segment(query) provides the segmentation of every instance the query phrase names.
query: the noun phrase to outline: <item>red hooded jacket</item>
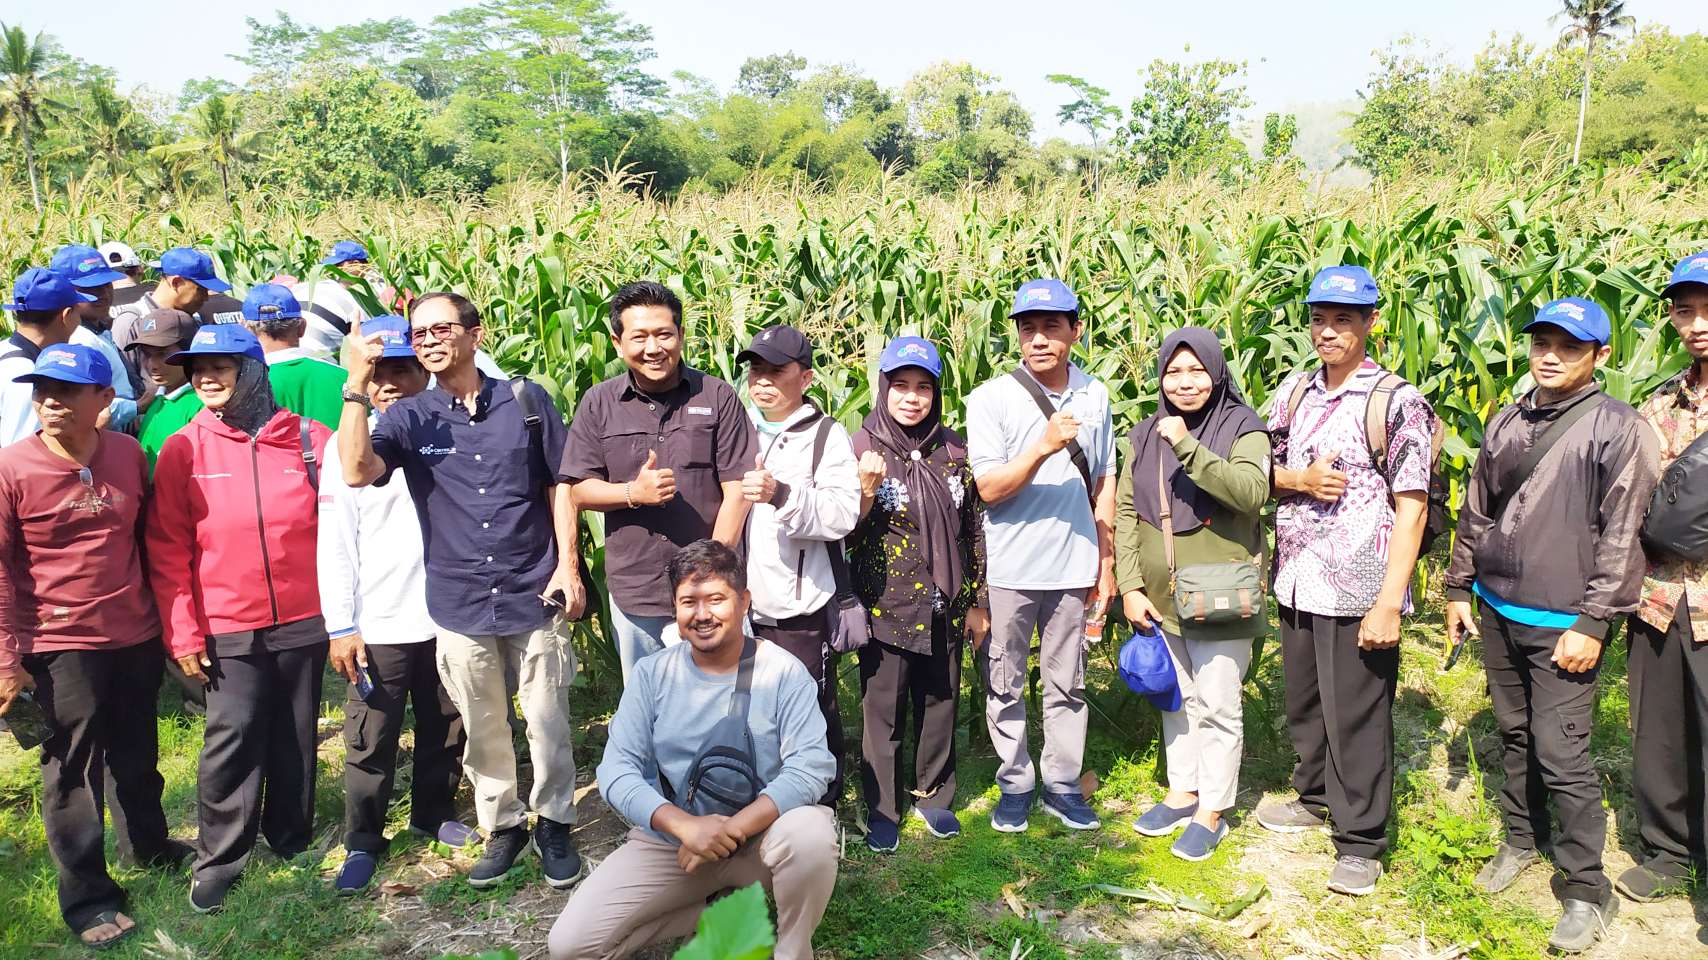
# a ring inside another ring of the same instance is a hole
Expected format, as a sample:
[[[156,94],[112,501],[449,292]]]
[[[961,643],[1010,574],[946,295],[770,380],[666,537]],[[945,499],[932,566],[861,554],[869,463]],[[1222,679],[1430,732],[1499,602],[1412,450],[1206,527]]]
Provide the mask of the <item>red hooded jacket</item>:
[[[147,509],[146,538],[148,569],[164,627],[165,642],[174,658],[202,651],[209,635],[257,629],[309,618],[321,614],[316,572],[317,492],[310,486],[301,443],[301,418],[281,408],[253,439],[205,409],[163,445],[156,466],[153,497]],[[311,421],[311,443],[318,463],[331,432]]]

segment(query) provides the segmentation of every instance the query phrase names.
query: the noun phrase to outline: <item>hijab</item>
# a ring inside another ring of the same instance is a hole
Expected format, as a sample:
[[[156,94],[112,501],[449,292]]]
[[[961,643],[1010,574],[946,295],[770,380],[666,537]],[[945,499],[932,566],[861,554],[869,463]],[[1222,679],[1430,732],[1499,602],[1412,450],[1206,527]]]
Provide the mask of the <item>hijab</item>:
[[[265,363],[246,355],[232,355],[239,365],[236,384],[226,404],[214,413],[225,423],[253,437],[272,419],[279,409],[274,397]]]
[[[863,428],[876,445],[901,464],[903,481],[911,494],[910,507],[916,515],[933,584],[943,595],[952,599],[958,595],[963,585],[964,572],[959,541],[960,514],[944,478],[931,467],[932,455],[945,447],[946,440],[941,423],[941,393],[937,378],[933,377],[933,399],[930,411],[920,423],[910,426],[901,424],[890,414],[888,399],[891,388],[891,373],[880,373],[878,402],[863,422]]]
[[[1171,416],[1183,417],[1192,436],[1211,452],[1226,459],[1240,436],[1265,430],[1264,422],[1246,402],[1231,377],[1219,339],[1213,331],[1199,327],[1185,327],[1166,337],[1158,357],[1159,403],[1157,412],[1137,425],[1130,435],[1135,509],[1143,520],[1161,529],[1160,495],[1156,463],[1160,456],[1163,464],[1163,482],[1172,506],[1172,527],[1176,534],[1187,533],[1209,522],[1216,501],[1192,482],[1167,441],[1156,431],[1160,419]],[[1160,383],[1176,353],[1183,348],[1190,350],[1205,368],[1212,382],[1211,396],[1200,410],[1189,413],[1177,410],[1160,390]]]

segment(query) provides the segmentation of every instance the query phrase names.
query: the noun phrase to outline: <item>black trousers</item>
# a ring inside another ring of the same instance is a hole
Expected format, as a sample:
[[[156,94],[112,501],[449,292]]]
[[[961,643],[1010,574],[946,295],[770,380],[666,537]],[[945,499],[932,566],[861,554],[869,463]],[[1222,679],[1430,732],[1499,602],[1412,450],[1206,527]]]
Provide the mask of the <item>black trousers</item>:
[[[465,740],[461,716],[438,678],[435,639],[420,642],[394,645],[370,644],[365,647],[373,690],[365,702],[351,683],[345,707],[345,848],[382,855],[388,844],[383,832],[393,791],[399,740],[404,721],[406,700],[414,706],[415,735],[410,823],[432,836],[442,822],[455,819],[454,796],[462,777],[461,756]]]
[[[1493,709],[1501,733],[1505,782],[1500,795],[1509,844],[1530,850],[1547,843],[1552,835],[1547,801],[1551,795],[1559,814],[1560,832],[1553,840],[1553,861],[1566,880],[1560,897],[1601,903],[1611,891],[1602,866],[1606,826],[1600,784],[1591,760],[1590,741],[1598,668],[1581,673],[1568,673],[1550,661],[1562,629],[1534,627],[1507,620],[1484,604],[1479,604],[1479,625]]]
[[[944,616],[934,617],[931,653],[913,653],[873,641],[858,652],[862,692],[863,734],[861,770],[862,793],[869,812],[899,824],[902,812],[900,797],[906,787],[897,762],[910,716],[916,741],[912,797],[915,807],[947,809],[952,805],[956,791],[955,764],[955,737],[961,665],[961,646],[947,642],[948,625]]]
[[[1330,818],[1337,854],[1379,859],[1388,848],[1387,826],[1391,811],[1394,769],[1392,712],[1399,667],[1399,649],[1363,650],[1357,645],[1361,618],[1318,616],[1281,607],[1279,617],[1289,734],[1299,758],[1292,780],[1303,805]]]
[[[1687,606],[1682,600],[1668,630],[1662,633],[1635,617],[1630,618],[1629,690],[1631,722],[1634,734],[1633,786],[1639,818],[1639,834],[1646,856],[1644,866],[1662,876],[1683,881],[1708,858],[1708,807],[1705,803],[1705,777],[1708,773],[1708,644],[1692,640]]]
[[[107,873],[104,851],[104,795],[108,790],[128,815],[115,818],[115,831],[123,834],[122,843],[144,860],[164,854],[169,839],[162,805],[163,780],[158,770],[156,695],[164,666],[157,640],[115,650],[67,651],[27,655],[21,661],[37,685],[35,694],[54,730],[41,749],[42,785],[41,807],[48,846],[58,871],[58,896],[63,919],[74,932],[86,928],[98,913],[123,908],[126,894]]]
[[[818,802],[834,809],[843,792],[845,781],[845,741],[839,710],[836,667],[837,661],[829,646],[830,631],[828,603],[825,609],[780,621],[775,626],[753,623],[755,634],[760,638],[775,643],[792,654],[806,666],[819,688],[819,706],[827,727],[827,745],[835,759],[835,774],[826,796]]]
[[[237,880],[252,853],[258,830],[277,854],[289,858],[306,850],[312,839],[318,706],[328,648],[324,642],[275,651],[258,644],[242,655],[221,655],[210,641],[205,736],[198,769],[199,832],[193,878],[198,882],[226,889]]]

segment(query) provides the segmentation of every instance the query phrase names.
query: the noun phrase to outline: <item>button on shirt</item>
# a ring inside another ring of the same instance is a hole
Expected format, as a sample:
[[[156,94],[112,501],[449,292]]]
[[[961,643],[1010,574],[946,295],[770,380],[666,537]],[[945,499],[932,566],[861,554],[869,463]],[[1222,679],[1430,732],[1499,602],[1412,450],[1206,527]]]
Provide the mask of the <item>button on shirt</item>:
[[[483,377],[473,411],[438,385],[398,402],[378,418],[372,445],[388,471],[402,469],[412,494],[422,533],[429,583],[428,610],[434,623],[459,634],[478,636],[519,633],[537,629],[548,619],[540,598],[557,562],[549,493],[553,479],[545,464],[561,460],[567,432],[544,390],[531,382],[523,388],[535,393],[542,417],[543,460],[532,455],[528,426],[508,384]]]
[[[755,429],[732,386],[720,379],[683,366],[680,382],[670,390],[656,396],[637,389],[628,373],[596,385],[583,396],[571,424],[559,476],[568,483],[592,478],[619,484],[635,479],[651,450],[657,453],[657,468],[673,470],[676,496],[665,504],[613,509],[606,514],[607,558],[607,585],[614,603],[627,614],[659,617],[673,612],[665,565],[680,547],[711,536],[723,499],[722,482],[738,481],[753,466],[758,447]]]
[[[1019,493],[985,508],[987,583],[1010,590],[1067,590],[1093,587],[1098,579],[1100,559],[1096,524],[1083,479],[1065,448],[1045,459]],[[967,398],[967,443],[969,463],[975,480],[1012,461],[1043,436],[1048,422],[1029,392],[1010,375],[1002,375],[976,388]],[[1085,452],[1093,482],[1115,476],[1113,420],[1107,388],[1070,364],[1067,388],[1059,394],[1043,389],[1053,408],[1073,413],[1080,425],[1076,440]]]

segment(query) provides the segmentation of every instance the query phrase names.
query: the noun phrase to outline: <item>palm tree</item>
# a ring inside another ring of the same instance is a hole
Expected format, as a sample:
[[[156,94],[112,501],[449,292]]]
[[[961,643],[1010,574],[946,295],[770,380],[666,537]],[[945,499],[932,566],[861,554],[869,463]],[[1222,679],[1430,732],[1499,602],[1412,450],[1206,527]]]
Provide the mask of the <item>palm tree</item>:
[[[213,96],[199,104],[190,116],[193,136],[154,148],[149,152],[162,159],[170,159],[177,156],[194,155],[206,160],[219,174],[224,195],[229,207],[234,205],[230,181],[231,170],[236,164],[253,158],[259,145],[260,131],[242,129],[241,110],[230,96]]]
[[[129,99],[118,93],[110,81],[97,81],[84,90],[84,98],[74,116],[75,140],[49,156],[68,156],[87,160],[87,168],[91,173],[99,169],[111,178],[117,181],[130,166],[129,158],[143,143],[142,119]]]
[[[56,70],[51,66],[52,44],[45,34],[38,34],[32,41],[21,28],[0,23],[0,133],[19,137],[25,156],[33,202],[38,213],[42,210],[34,135],[44,127],[45,114],[64,107],[46,95],[46,87]]]
[[[1552,23],[1564,19],[1570,21],[1560,36],[1560,47],[1563,49],[1581,40],[1585,47],[1583,79],[1577,128],[1572,161],[1575,166],[1579,162],[1590,95],[1590,85],[1594,50],[1597,40],[1611,40],[1615,33],[1632,27],[1635,21],[1625,10],[1625,0],[1564,0],[1562,10],[1552,18]]]

